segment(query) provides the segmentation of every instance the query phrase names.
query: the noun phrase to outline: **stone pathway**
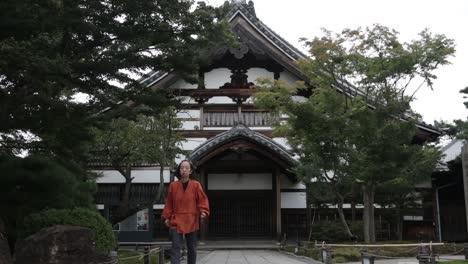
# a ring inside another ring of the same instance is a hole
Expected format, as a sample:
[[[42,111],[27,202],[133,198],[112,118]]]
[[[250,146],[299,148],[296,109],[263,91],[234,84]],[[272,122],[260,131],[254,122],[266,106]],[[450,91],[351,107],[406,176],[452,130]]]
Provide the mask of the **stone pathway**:
[[[306,263],[313,264],[321,264],[321,262],[310,259],[307,259],[272,250],[199,250],[197,262],[199,264],[302,264]],[[399,258],[397,259],[383,259],[375,260],[375,264],[418,264],[418,261],[414,258]],[[441,256],[439,261],[458,260],[464,260],[464,256],[460,255],[452,256],[443,255],[445,256]],[[348,264],[361,264],[361,262],[349,262]],[[186,258],[180,263],[186,264]]]
[[[200,264],[288,264],[321,263],[319,262],[313,262],[307,261],[298,257],[292,256],[279,252],[271,250],[215,250],[211,251],[199,251],[198,256],[197,263]],[[186,264],[186,259],[182,263]]]

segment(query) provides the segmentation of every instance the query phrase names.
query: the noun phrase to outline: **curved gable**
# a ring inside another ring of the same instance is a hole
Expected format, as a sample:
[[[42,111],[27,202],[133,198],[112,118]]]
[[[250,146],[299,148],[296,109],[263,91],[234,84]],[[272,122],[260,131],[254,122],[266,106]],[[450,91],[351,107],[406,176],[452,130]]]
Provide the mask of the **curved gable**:
[[[247,149],[256,151],[270,158],[276,162],[284,169],[288,169],[296,165],[297,161],[293,157],[291,153],[278,143],[266,136],[252,130],[242,124],[238,124],[229,130],[218,135],[205,142],[194,150],[188,158],[197,166],[204,163],[213,157],[229,149],[232,150]]]

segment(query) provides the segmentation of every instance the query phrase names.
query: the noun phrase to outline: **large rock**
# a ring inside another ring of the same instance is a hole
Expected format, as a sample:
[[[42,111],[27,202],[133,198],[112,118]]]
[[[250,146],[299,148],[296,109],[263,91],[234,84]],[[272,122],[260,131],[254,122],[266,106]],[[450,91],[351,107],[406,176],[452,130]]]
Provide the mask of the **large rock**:
[[[28,264],[32,263],[49,264],[78,264],[99,263],[111,260],[105,255],[100,253],[96,253],[95,248],[95,244],[93,231],[88,228],[73,226],[60,226],[60,225],[41,230],[37,233],[17,243],[15,252],[16,264]]]
[[[0,218],[0,264],[11,264],[12,262],[9,245],[8,242],[6,235],[6,231],[2,220]]]

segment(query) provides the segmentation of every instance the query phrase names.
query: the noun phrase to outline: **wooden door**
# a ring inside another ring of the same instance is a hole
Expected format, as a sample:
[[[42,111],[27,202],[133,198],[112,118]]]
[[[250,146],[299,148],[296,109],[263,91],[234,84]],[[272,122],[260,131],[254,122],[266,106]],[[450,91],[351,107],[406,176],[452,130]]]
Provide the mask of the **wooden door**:
[[[208,237],[244,238],[263,237],[271,237],[273,233],[273,225],[272,216],[273,206],[272,191],[258,190],[251,190],[247,191],[244,190],[240,191],[208,191],[208,195],[210,200],[211,214],[208,226]]]

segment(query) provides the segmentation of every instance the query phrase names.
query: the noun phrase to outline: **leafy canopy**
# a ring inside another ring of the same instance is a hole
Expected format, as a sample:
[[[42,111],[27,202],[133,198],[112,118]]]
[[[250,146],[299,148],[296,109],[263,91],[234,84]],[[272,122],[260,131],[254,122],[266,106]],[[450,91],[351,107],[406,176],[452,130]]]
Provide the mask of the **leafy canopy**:
[[[174,71],[185,77],[196,72],[199,51],[232,40],[227,24],[223,19],[225,10],[200,3],[195,6],[193,1],[151,0],[134,1],[122,0],[117,1],[101,0],[51,0],[34,2],[23,0],[5,0],[0,5],[0,99],[0,150],[10,154],[18,149],[42,150],[53,155],[73,157],[86,150],[80,147],[92,136],[88,128],[94,114],[121,101],[136,100],[146,91],[138,80],[142,73],[155,69],[162,71]],[[39,139],[31,144],[23,134],[30,133]],[[88,100],[80,103],[76,99],[76,95],[86,96]]]

